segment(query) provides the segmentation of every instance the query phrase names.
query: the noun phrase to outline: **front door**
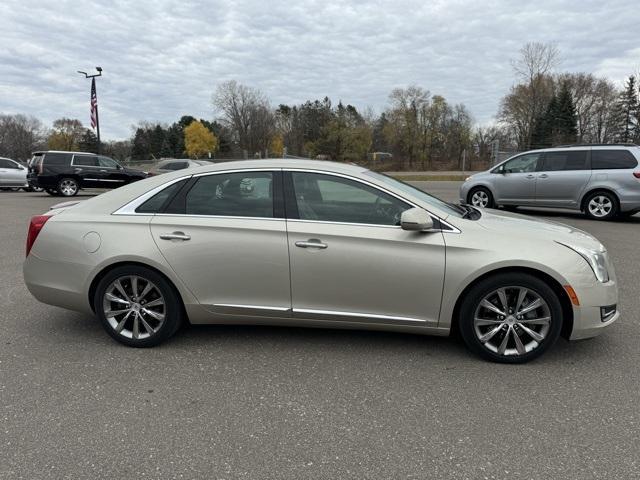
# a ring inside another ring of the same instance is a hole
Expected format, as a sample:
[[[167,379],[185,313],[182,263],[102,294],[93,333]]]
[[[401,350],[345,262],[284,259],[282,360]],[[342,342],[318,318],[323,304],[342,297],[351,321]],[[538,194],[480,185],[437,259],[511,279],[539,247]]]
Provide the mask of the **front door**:
[[[0,185],[5,186],[17,186],[21,187],[25,185],[26,181],[26,170],[19,164],[9,159],[0,158]]]
[[[588,149],[572,149],[545,153],[542,167],[537,174],[536,193],[536,205],[542,206],[575,208],[579,203],[583,191],[591,178],[591,171],[588,160]]]
[[[518,156],[507,161],[494,171],[494,177],[492,184],[494,188],[495,200],[500,204],[505,203],[509,204],[522,205],[531,204],[535,201],[536,183],[536,171],[541,155],[537,153],[531,153]]]
[[[116,188],[127,183],[128,177],[120,165],[111,158],[103,156],[98,156],[99,174],[100,186],[103,188]]]
[[[282,212],[275,208],[274,193],[282,190],[274,186],[281,173],[268,171],[244,171],[240,172],[209,174],[197,177],[187,192],[176,197],[167,211],[174,212],[154,216],[150,224],[152,235],[163,256],[201,304],[214,313],[246,315],[289,316],[291,307],[289,265],[286,225]]]
[[[398,226],[401,212],[413,206],[362,181],[330,174],[301,171],[285,172],[285,192],[287,199],[287,223],[291,270],[292,307],[294,316],[355,323],[359,322],[435,326],[438,321],[445,267],[445,246],[442,232],[421,233],[405,231]]]

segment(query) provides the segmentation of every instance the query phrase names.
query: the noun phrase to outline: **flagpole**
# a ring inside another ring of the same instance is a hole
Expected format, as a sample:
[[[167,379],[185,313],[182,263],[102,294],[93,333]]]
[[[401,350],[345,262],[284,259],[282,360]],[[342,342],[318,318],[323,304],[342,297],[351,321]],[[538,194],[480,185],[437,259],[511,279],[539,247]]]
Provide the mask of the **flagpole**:
[[[95,110],[96,122],[97,144],[97,153],[100,154],[101,147],[100,132],[99,120],[97,100],[97,91],[95,81],[95,77],[102,76],[102,69],[99,65],[95,68],[98,72],[97,74],[89,75],[83,71],[77,71],[77,73],[83,74],[87,79],[90,78],[92,79],[92,90],[95,94],[96,99]]]

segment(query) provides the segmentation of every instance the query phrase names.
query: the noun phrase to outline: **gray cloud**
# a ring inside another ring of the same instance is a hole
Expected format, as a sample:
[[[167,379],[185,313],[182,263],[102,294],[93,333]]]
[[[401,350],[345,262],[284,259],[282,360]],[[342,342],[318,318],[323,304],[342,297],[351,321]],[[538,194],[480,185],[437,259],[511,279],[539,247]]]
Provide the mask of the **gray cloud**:
[[[417,84],[456,103],[465,103],[479,122],[488,122],[496,113],[500,99],[514,81],[509,59],[516,57],[519,48],[527,41],[556,42],[562,53],[561,70],[595,72],[619,82],[640,68],[640,45],[637,39],[636,0],[537,1],[495,0],[483,2],[467,0],[341,2],[333,0],[282,1],[224,0],[184,2],[156,1],[46,1],[4,0],[0,5],[0,112],[33,114],[48,122],[62,116],[76,117],[88,124],[88,82],[74,72],[100,65],[105,71],[97,86],[104,138],[118,138],[130,135],[130,126],[140,120],[171,122],[184,114],[212,118],[211,95],[218,82],[234,79],[265,91],[273,103],[296,103],[325,96],[380,111],[386,106],[388,93],[395,87]]]

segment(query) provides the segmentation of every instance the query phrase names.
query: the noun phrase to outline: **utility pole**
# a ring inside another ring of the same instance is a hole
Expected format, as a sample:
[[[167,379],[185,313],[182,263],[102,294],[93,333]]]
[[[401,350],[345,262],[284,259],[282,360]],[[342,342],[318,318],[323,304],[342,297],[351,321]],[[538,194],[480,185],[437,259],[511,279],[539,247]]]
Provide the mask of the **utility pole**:
[[[92,127],[96,127],[97,139],[97,153],[100,154],[101,146],[100,131],[98,110],[97,97],[97,92],[96,88],[95,77],[102,76],[102,68],[99,66],[96,67],[97,74],[90,75],[83,71],[77,71],[77,73],[83,74],[87,79],[90,78],[92,79],[91,90],[91,119]]]

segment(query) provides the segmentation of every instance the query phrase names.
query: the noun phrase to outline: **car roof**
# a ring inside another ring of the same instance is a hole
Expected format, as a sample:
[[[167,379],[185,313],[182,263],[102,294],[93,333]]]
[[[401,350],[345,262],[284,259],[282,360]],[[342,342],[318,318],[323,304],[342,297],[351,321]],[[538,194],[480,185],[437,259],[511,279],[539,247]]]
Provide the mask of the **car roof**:
[[[72,154],[93,155],[98,155],[98,154],[90,152],[74,151],[70,151],[50,150],[46,150],[42,151],[36,151],[32,153],[33,155],[49,153],[57,153]]]
[[[274,169],[286,168],[293,169],[304,169],[319,170],[328,169],[331,171],[339,173],[360,173],[366,169],[360,165],[320,160],[293,159],[279,158],[269,158],[265,159],[245,160],[228,161],[208,164],[189,170],[194,174],[225,170],[242,169],[253,169],[257,168]]]

